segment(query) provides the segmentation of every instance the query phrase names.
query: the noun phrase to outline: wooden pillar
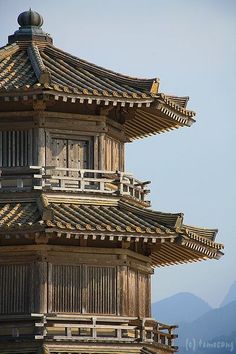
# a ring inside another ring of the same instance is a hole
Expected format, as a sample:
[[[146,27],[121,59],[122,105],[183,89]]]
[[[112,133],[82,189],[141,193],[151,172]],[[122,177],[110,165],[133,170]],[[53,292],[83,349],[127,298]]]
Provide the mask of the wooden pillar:
[[[45,160],[45,145],[46,147],[45,140],[45,113],[46,105],[44,101],[42,100],[37,100],[33,103],[34,115],[34,122],[37,133],[37,140],[36,138],[37,144],[37,148],[35,149],[36,153],[39,156],[35,156],[35,163],[40,166],[45,166],[46,161]]]
[[[120,288],[117,290],[120,291],[120,297],[119,295],[120,301],[120,305],[117,310],[121,316],[127,316],[128,314],[128,283],[127,281],[128,267],[123,265],[119,267],[119,278]]]
[[[98,170],[99,168],[99,135],[95,135],[94,138],[94,154],[93,152],[94,159],[94,163],[93,165],[95,170]]]
[[[146,306],[147,306],[146,310],[147,314],[146,312],[146,317],[150,317],[152,316],[151,305],[151,275],[150,273],[147,279],[147,283],[146,296]]]
[[[99,139],[99,159],[98,163],[99,167],[100,170],[104,170],[105,168],[105,145],[104,147],[105,143],[105,134],[100,134]]]
[[[47,263],[42,261],[37,261],[35,262],[34,273],[34,285],[35,283],[34,292],[34,312],[37,313],[47,313]]]
[[[41,166],[45,166],[46,163],[45,158],[45,132],[44,128],[38,128],[38,161],[37,165]]]

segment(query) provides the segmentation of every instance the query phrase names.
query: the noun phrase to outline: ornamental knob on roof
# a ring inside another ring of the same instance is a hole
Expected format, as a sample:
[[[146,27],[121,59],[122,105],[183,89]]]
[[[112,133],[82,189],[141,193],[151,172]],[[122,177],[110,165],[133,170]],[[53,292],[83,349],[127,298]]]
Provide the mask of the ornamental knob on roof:
[[[16,32],[12,35],[8,37],[8,43],[10,44],[17,41],[45,41],[51,43],[52,43],[52,39],[49,34],[45,33],[42,29],[41,27],[44,23],[43,18],[39,13],[30,9],[29,10],[21,13],[18,17],[18,22],[20,26],[19,30],[15,31]]]
[[[30,8],[29,11],[22,12],[18,17],[17,21],[21,27],[27,27],[32,26],[41,27],[43,24],[43,18],[40,14],[35,11],[32,11]]]

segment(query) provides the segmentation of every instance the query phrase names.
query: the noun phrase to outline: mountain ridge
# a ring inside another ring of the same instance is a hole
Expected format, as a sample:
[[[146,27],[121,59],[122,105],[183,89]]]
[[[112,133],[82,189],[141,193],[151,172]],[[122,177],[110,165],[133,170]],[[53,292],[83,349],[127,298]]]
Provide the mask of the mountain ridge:
[[[232,285],[230,287],[223,300],[220,305],[220,307],[224,306],[230,303],[231,302],[236,300],[236,281],[234,281]]]
[[[178,293],[167,298],[156,302],[152,304],[153,316],[156,320],[168,324],[176,324],[180,326],[177,330],[178,336],[178,340],[174,343],[179,346],[179,354],[184,354],[193,350],[193,344],[198,354],[226,354],[231,353],[236,354],[236,280],[231,286],[229,290],[226,294],[220,306],[216,308],[212,308],[208,303],[199,297],[193,294],[185,292]]]
[[[152,304],[152,309],[153,317],[157,320],[164,323],[169,323],[171,324],[183,322],[191,322],[193,321],[208,311],[213,308],[205,301],[199,297],[193,294],[186,292],[182,292],[173,295],[165,299],[163,299]]]

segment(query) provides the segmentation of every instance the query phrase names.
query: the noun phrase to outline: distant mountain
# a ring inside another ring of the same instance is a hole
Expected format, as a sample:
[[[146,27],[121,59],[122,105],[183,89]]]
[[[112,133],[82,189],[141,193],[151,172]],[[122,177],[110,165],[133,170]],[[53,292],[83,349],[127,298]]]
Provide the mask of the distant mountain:
[[[196,296],[190,293],[182,292],[160,301],[156,302],[152,304],[152,316],[158,321],[169,324],[178,324],[182,322],[191,322],[195,320],[204,314],[212,309],[207,302]]]
[[[221,307],[226,305],[230,303],[231,302],[236,301],[236,281],[235,281],[230,288],[228,292],[225,297],[220,306],[221,306]]]
[[[203,342],[209,343],[219,341],[221,340],[218,338],[224,338],[225,342],[234,340],[236,341],[235,335],[236,331],[236,301],[235,301],[223,307],[211,310],[196,320],[191,323],[180,324],[178,331],[179,334],[178,345],[186,349],[186,348],[190,342],[195,343],[196,348],[198,348],[200,353],[202,352],[206,353],[201,349],[211,349],[209,348],[203,348]],[[224,352],[222,347],[222,351],[218,350],[214,352],[220,354]],[[236,342],[233,346],[236,353]],[[185,352],[180,350],[180,353]],[[228,350],[228,352],[233,352]]]

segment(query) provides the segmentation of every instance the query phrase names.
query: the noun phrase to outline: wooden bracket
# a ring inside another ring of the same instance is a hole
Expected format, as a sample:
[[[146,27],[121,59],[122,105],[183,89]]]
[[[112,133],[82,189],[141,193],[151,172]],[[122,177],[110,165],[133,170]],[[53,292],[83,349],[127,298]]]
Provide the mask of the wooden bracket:
[[[35,243],[38,244],[47,244],[49,240],[49,236],[41,233],[36,233],[35,236]]]

